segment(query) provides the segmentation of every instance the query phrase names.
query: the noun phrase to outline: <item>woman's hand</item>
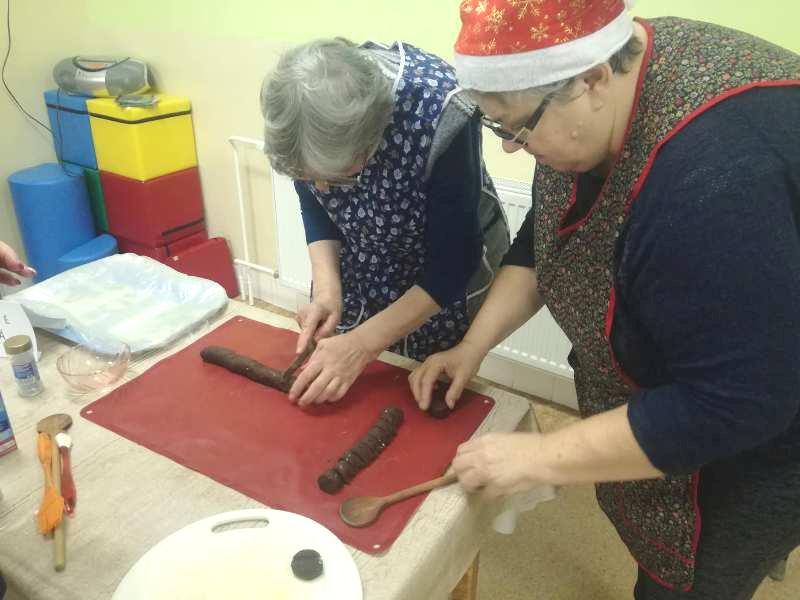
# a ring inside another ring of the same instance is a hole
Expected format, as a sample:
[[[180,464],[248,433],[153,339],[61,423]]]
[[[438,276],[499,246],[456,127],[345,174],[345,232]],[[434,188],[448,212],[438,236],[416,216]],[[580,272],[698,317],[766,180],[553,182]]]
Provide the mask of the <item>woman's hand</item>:
[[[342,315],[342,303],[341,296],[321,296],[315,297],[311,303],[303,306],[299,309],[296,320],[301,329],[296,350],[298,354],[302,353],[311,339],[318,341],[333,335]]]
[[[469,492],[481,491],[486,497],[493,498],[502,497],[529,490],[538,484],[544,482],[544,478],[537,475],[538,457],[543,438],[541,433],[490,433],[461,444],[452,463],[453,468],[462,486]]]
[[[443,375],[450,379],[451,383],[445,397],[446,404],[452,409],[460,397],[466,385],[477,372],[485,355],[478,347],[466,340],[462,340],[458,345],[446,351],[429,356],[424,363],[417,367],[409,376],[409,383],[415,399],[422,410],[427,411],[430,405],[432,391],[438,379]]]
[[[24,277],[32,277],[36,275],[36,271],[22,262],[14,250],[7,244],[0,241],[0,283],[15,286],[20,284],[20,281],[11,274],[14,273]]]
[[[296,380],[289,393],[289,399],[302,407],[314,403],[334,402],[341,399],[368,363],[376,358],[379,352],[370,351],[359,337],[359,333],[357,329],[350,332],[320,340],[315,351]]]

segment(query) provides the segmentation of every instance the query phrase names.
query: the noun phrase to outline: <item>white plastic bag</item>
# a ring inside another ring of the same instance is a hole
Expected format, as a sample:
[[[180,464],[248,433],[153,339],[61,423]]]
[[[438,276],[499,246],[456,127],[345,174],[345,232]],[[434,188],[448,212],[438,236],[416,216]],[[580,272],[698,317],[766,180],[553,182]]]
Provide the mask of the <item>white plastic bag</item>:
[[[117,254],[69,270],[5,298],[20,303],[28,314],[32,324],[78,342],[109,340],[124,342],[136,353],[162,348],[204,324],[207,320],[226,306],[228,298],[221,285],[206,279],[185,275],[151,258],[132,254]]]

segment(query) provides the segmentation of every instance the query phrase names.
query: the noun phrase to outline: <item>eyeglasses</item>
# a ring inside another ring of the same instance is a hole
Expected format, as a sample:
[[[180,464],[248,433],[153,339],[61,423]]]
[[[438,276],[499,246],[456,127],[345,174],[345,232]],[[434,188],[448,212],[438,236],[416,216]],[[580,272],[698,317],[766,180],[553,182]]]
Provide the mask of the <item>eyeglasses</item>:
[[[323,179],[312,179],[305,176],[293,176],[294,179],[303,183],[317,187],[318,189],[336,187],[353,187],[361,184],[362,174],[360,171],[356,176],[352,177],[346,176]]]
[[[327,179],[319,180],[311,183],[320,183],[325,185],[328,187],[353,187],[361,184],[361,173],[360,171],[356,177],[347,177],[345,176]]]
[[[481,123],[501,139],[525,146],[529,137],[538,123],[547,107],[552,99],[552,95],[546,95],[540,104],[531,116],[516,134],[510,132],[503,128],[502,124],[489,118],[484,115],[481,116]]]
[[[306,176],[299,176],[293,178],[315,186],[331,187],[352,187],[361,185],[364,170],[377,151],[380,146],[381,142],[380,139],[370,150],[365,156],[362,163],[360,171],[351,176],[339,176],[323,179],[311,179]]]

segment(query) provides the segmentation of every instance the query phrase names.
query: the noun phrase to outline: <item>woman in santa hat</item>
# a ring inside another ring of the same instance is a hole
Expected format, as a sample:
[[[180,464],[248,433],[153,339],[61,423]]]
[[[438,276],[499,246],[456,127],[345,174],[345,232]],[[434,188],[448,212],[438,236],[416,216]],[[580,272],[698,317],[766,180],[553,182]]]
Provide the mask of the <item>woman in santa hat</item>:
[[[500,261],[509,246],[508,226],[482,158],[480,116],[474,103],[458,90],[452,67],[439,58],[409,44],[397,43],[390,47],[369,43],[359,47],[343,39],[323,39],[299,46],[285,53],[263,84],[261,100],[265,121],[265,150],[275,170],[295,178],[312,266],[313,302],[299,310],[300,336],[297,349],[300,353],[313,336],[320,342],[289,394],[300,405],[339,400],[368,363],[386,348],[419,360],[459,342],[482,302]]]
[[[461,4],[462,27],[455,49],[458,81],[480,105],[485,123],[508,152],[525,151],[535,158],[532,208],[496,278],[488,298],[460,345],[431,357],[409,377],[420,407],[427,408],[435,379],[444,374],[453,379],[446,400],[453,405],[488,351],[546,305],[574,346],[570,356],[583,421],[549,434],[491,434],[462,445],[452,465],[464,487],[494,495],[511,494],[539,484],[596,483],[598,502],[639,564],[636,599],[698,598],[727,600],[751,597],[763,577],[800,542],[800,143],[800,56],[746,34],[710,24],[672,18],[633,21],[621,0],[467,0]]]

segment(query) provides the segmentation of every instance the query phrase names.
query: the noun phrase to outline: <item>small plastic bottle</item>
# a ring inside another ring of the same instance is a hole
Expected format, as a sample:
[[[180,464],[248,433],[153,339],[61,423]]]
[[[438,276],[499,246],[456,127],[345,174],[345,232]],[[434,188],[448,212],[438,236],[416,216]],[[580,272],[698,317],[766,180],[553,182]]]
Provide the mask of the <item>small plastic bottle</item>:
[[[44,389],[32,348],[32,343],[29,337],[25,335],[16,335],[5,340],[4,345],[5,350],[11,361],[14,377],[17,384],[20,396],[30,397],[38,394]]]
[[[1,394],[0,395],[0,456],[1,456],[16,449],[17,445]]]

